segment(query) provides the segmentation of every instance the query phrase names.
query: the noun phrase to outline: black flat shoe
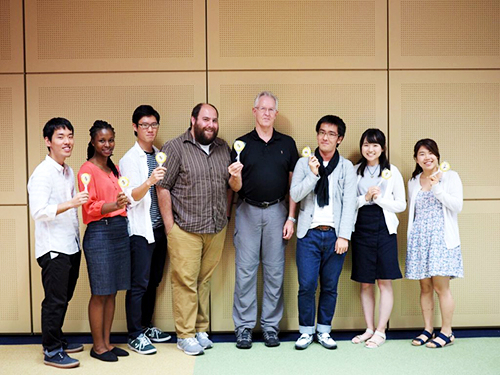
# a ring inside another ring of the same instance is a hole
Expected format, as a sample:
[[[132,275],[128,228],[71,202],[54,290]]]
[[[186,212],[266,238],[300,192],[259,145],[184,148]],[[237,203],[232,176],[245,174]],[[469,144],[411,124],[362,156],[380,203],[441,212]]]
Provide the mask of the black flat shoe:
[[[127,351],[117,347],[115,347],[110,351],[113,353],[117,356],[120,357],[124,357],[129,356],[129,352],[127,352]]]
[[[118,361],[118,359],[117,355],[110,351],[105,352],[101,354],[97,354],[94,350],[93,347],[90,352],[90,356],[94,358],[98,359],[102,361],[109,362],[114,362]]]

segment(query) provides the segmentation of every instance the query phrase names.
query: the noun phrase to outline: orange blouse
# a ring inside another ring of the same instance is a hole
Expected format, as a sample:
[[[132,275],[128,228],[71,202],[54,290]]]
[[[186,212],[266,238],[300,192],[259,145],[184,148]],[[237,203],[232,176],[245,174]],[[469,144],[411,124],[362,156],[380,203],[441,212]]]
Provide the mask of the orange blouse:
[[[84,224],[110,217],[119,216],[119,215],[127,217],[126,208],[120,209],[104,215],[101,212],[103,204],[116,201],[118,193],[122,191],[118,183],[118,179],[111,171],[108,175],[102,170],[91,162],[87,161],[81,167],[78,173],[78,183],[80,192],[84,190],[84,186],[81,180],[81,176],[84,172],[90,174],[91,178],[87,188],[89,195],[89,200],[82,207],[83,220]]]

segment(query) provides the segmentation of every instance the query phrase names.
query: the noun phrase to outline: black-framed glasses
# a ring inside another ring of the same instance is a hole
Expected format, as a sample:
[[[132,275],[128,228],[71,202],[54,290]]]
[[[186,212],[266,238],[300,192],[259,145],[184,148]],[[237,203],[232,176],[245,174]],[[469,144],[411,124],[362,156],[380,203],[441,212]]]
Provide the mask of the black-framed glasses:
[[[150,127],[154,128],[152,129],[157,129],[160,125],[159,123],[155,122],[153,123],[142,123],[136,124],[143,129],[148,129]]]
[[[324,137],[326,135],[329,137],[327,138],[333,139],[339,136],[339,134],[338,133],[330,132],[326,132],[322,130],[320,130],[319,129],[318,134],[320,137]]]

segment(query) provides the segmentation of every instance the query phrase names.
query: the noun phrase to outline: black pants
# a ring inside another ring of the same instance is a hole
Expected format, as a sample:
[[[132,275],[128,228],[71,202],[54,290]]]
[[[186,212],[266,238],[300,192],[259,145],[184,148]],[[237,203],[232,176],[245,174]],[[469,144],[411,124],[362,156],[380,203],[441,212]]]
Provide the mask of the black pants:
[[[41,315],[42,335],[42,343],[44,350],[50,353],[59,348],[64,348],[67,344],[63,337],[62,328],[67,310],[68,304],[73,296],[79,274],[81,256],[81,252],[71,255],[54,252],[49,252],[36,260],[42,269],[41,274],[45,297],[42,303]],[[51,254],[57,254],[56,258],[51,258]]]
[[[155,243],[149,245],[145,237],[135,235],[130,237],[131,253],[131,289],[127,291],[126,298],[127,328],[130,338],[135,338],[142,332],[143,328],[151,325],[156,299],[156,290],[162,279],[166,260],[167,248],[167,240],[163,226],[154,230]]]

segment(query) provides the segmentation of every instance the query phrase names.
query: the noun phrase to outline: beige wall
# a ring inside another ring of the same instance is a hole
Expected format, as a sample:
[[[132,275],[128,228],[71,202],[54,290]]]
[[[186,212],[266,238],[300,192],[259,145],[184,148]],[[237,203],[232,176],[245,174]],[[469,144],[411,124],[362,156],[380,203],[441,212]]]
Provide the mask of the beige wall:
[[[412,148],[417,139],[430,136],[440,144],[441,154],[458,171],[464,184],[465,207],[459,218],[466,278],[451,282],[457,306],[454,323],[457,327],[500,325],[499,231],[500,223],[500,176],[496,171],[500,162],[500,3],[495,0],[402,1],[398,0],[196,0],[134,1],[26,0],[15,0],[0,0],[0,123],[3,129],[0,147],[0,333],[40,332],[40,303],[43,297],[38,266],[33,255],[33,223],[28,215],[26,180],[45,154],[40,131],[49,117],[66,116],[75,126],[76,147],[68,162],[76,171],[85,159],[88,130],[95,119],[105,119],[116,128],[115,163],[134,144],[130,115],[138,104],[152,104],[162,116],[158,145],[180,134],[188,125],[190,109],[199,101],[210,101],[220,109],[221,136],[229,142],[253,128],[252,101],[258,90],[272,90],[281,100],[276,128],[294,137],[299,148],[315,145],[314,123],[324,114],[337,114],[345,120],[348,131],[340,152],[356,162],[360,135],[367,127],[378,127],[388,134],[391,161],[399,167],[407,181],[413,168]],[[230,222],[223,258],[212,280],[212,331],[231,331],[233,327],[231,315],[234,274],[233,226]],[[350,259],[348,255],[341,279],[338,306],[333,324],[336,329],[364,328],[357,285],[350,280]],[[389,324],[393,328],[421,327],[417,282],[404,280],[395,282],[395,307]],[[86,309],[89,293],[86,268],[82,263],[80,280],[66,319],[65,331],[89,332]],[[295,242],[292,238],[287,249],[285,288],[286,309],[281,329],[297,330]],[[166,330],[174,330],[168,270],[159,291],[155,323]],[[407,215],[403,212],[399,231],[400,263],[404,269]],[[123,296],[120,292],[114,331],[126,331]]]

